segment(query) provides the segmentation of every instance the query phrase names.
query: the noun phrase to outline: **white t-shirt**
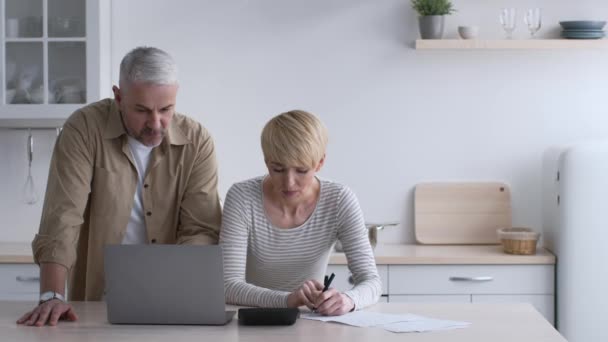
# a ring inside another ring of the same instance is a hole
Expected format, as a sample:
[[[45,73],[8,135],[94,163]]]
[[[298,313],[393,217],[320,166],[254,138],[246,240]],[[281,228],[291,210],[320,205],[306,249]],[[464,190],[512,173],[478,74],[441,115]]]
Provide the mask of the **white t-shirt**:
[[[154,147],[150,147],[143,144],[134,138],[129,136],[128,138],[128,142],[133,159],[135,162],[138,173],[138,180],[137,187],[135,192],[133,205],[126,231],[121,244],[143,244],[147,243],[147,233],[144,214],[142,191],[144,178],[146,173],[151,152]]]

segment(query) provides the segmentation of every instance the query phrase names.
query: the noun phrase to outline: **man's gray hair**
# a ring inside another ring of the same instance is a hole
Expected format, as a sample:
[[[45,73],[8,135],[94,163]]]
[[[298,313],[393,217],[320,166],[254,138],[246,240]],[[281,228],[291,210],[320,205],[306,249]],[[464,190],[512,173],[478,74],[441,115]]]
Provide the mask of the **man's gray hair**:
[[[166,85],[177,84],[177,65],[171,56],[166,52],[160,49],[152,47],[137,47],[129,52],[122,60],[120,66],[120,78],[119,82],[121,89],[130,83],[141,82],[159,85]]]

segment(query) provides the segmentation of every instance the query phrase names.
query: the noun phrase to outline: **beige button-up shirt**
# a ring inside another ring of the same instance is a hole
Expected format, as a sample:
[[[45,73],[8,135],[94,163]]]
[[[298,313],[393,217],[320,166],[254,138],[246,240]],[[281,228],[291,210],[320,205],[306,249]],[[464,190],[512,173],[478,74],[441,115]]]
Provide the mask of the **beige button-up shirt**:
[[[105,244],[121,244],[129,220],[138,178],[138,173],[129,148],[127,136],[117,104],[111,99],[105,99],[78,110],[67,120],[54,148],[39,231],[32,243],[34,258],[37,264],[48,262],[64,265],[69,271],[69,300],[102,300],[104,288],[103,255]],[[217,165],[212,138],[200,124],[176,112],[161,144],[152,151],[143,187],[143,202],[146,226],[149,243],[168,244],[217,244],[221,220],[221,210],[217,188]]]

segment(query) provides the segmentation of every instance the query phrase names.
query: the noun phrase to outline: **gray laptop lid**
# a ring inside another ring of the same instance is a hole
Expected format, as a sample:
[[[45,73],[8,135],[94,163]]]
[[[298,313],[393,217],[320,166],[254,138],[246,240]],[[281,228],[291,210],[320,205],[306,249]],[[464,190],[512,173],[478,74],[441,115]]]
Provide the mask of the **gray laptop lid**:
[[[204,246],[184,245],[106,245],[104,256],[105,280],[105,298],[107,305],[108,319],[109,323],[136,324],[202,324],[219,325],[228,323],[235,312],[226,312],[223,273],[223,257],[221,247],[217,245]]]

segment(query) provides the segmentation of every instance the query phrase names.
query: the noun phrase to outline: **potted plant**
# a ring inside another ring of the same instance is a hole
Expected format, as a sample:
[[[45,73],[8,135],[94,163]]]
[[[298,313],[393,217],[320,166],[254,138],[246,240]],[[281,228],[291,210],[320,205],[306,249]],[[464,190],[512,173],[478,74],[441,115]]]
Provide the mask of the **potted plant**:
[[[451,1],[449,0],[412,0],[412,7],[419,15],[419,24],[420,34],[422,39],[442,39],[444,28],[445,15],[452,14],[455,10]]]

